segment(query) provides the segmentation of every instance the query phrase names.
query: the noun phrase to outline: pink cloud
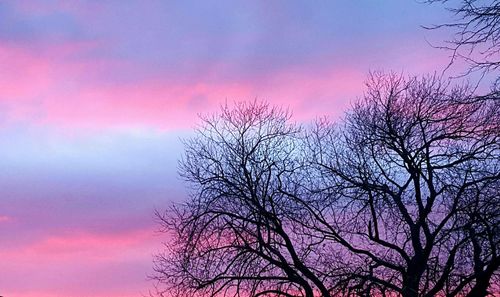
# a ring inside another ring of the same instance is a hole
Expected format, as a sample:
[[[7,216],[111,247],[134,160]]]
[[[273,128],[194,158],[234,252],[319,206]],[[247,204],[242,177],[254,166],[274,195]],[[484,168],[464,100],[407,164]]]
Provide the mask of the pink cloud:
[[[364,74],[348,69],[318,69],[315,74],[299,68],[283,70],[266,81],[259,80],[235,81],[205,81],[195,78],[191,81],[181,81],[170,79],[139,80],[129,83],[104,83],[93,80],[85,75],[99,74],[103,70],[115,69],[120,70],[124,66],[104,61],[93,64],[53,58],[54,53],[63,58],[89,45],[67,45],[56,49],[49,55],[36,56],[31,52],[9,47],[0,47],[0,58],[7,65],[0,70],[0,102],[7,106],[7,118],[11,120],[21,120],[56,126],[83,127],[106,127],[134,125],[151,125],[163,128],[189,128],[199,113],[215,110],[220,103],[257,98],[268,100],[273,103],[292,107],[298,118],[302,114],[310,115],[314,112],[325,112],[325,103],[335,109],[336,100],[340,100],[341,106],[360,89]]]
[[[320,77],[314,77],[310,78],[296,73],[287,73],[279,74],[269,82],[262,85],[252,81],[235,83],[205,83],[201,82],[185,83],[174,83],[167,81],[146,81],[135,84],[106,87],[88,87],[81,90],[69,100],[59,100],[55,96],[43,103],[43,109],[46,114],[44,120],[45,124],[84,126],[95,126],[104,127],[126,125],[152,125],[161,128],[182,128],[191,127],[193,122],[197,120],[197,114],[209,112],[214,110],[227,99],[229,103],[233,101],[259,99],[267,100],[274,104],[291,107],[298,119],[309,118],[333,111],[342,110],[345,105],[358,91],[364,75],[349,70],[340,72],[333,70]]]
[[[2,271],[8,271],[9,275],[3,275],[0,271],[0,294],[19,297],[42,296],[140,296],[149,285],[146,279],[147,275],[150,271],[151,253],[159,246],[159,242],[150,229],[126,233],[102,235],[87,233],[62,234],[50,236],[26,246],[16,249],[0,249],[0,260],[3,264]],[[29,280],[29,284],[24,283]]]
[[[105,234],[94,234],[86,232],[73,232],[70,234],[55,235],[46,237],[41,240],[20,248],[8,249],[0,250],[0,257],[21,260],[35,260],[39,262],[50,261],[56,260],[60,262],[75,260],[75,256],[84,257],[86,261],[101,261],[118,259],[123,257],[122,253],[128,253],[127,256],[143,257],[145,250],[151,246],[145,245],[145,242],[149,244],[156,240],[153,236],[153,230],[147,229],[148,230],[133,231],[121,233]]]
[[[305,120],[324,115],[340,116],[348,107],[349,102],[362,94],[367,70],[360,66],[363,61],[351,65],[346,62],[340,62],[334,57],[325,57],[325,63],[314,66],[290,66],[263,76],[249,79],[221,79],[214,70],[209,71],[206,77],[197,73],[182,79],[175,77],[175,71],[166,69],[164,77],[146,78],[137,77],[131,80],[119,81],[122,76],[133,75],[136,66],[133,62],[87,58],[82,58],[81,54],[101,45],[87,42],[76,42],[54,46],[40,53],[16,47],[0,46],[0,60],[3,66],[0,70],[0,104],[6,112],[5,118],[9,121],[24,121],[58,127],[102,129],[116,127],[151,126],[163,129],[179,129],[190,128],[197,119],[197,114],[214,111],[221,103],[243,100],[262,99],[274,104],[290,107],[298,120]],[[427,50],[413,50],[410,55],[397,55],[398,64],[407,66],[406,70],[428,71],[438,62],[442,63],[446,58],[442,56],[431,61],[419,57],[426,56]],[[229,69],[230,65],[207,65],[206,69]]]
[[[2,67],[0,70],[0,93],[2,101],[14,101],[17,99],[35,96],[46,90],[50,84],[50,63],[46,60],[37,58],[36,56],[19,48],[12,47],[0,46],[0,60],[2,63]]]

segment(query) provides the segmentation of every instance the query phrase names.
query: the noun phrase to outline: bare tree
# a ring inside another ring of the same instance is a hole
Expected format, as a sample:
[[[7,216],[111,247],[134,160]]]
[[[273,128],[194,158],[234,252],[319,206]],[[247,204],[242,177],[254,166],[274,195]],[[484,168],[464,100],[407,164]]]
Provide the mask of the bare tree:
[[[289,123],[290,116],[288,112],[256,102],[239,104],[233,109],[224,106],[220,114],[204,119],[204,124],[198,132],[198,136],[186,142],[186,154],[180,166],[181,175],[193,186],[192,197],[188,203],[160,216],[163,225],[172,237],[166,254],[158,256],[156,260],[157,279],[166,285],[168,293],[179,296],[313,296],[316,289],[328,294],[323,281],[315,271],[317,250],[310,246],[310,239],[294,228],[293,221],[301,218],[302,209],[285,193],[292,193],[298,196],[301,190],[299,173],[303,165],[298,158],[301,152],[299,145],[300,128]]]
[[[155,259],[156,280],[166,296],[390,296],[484,296],[498,289],[499,248],[500,108],[498,100],[475,97],[468,87],[450,87],[435,77],[405,79],[394,75],[373,74],[368,83],[368,91],[339,124],[335,125],[325,120],[319,121],[309,131],[291,123],[289,113],[258,102],[237,104],[235,108],[223,107],[221,113],[205,119],[195,138],[186,141],[186,152],[180,166],[181,174],[191,186],[191,199],[158,216],[169,237],[165,252]]]
[[[454,29],[454,35],[443,48],[453,51],[451,63],[457,58],[462,59],[469,63],[470,67],[467,74],[478,70],[486,72],[492,72],[497,73],[500,68],[500,1],[496,0],[459,0],[455,1],[445,0],[428,0],[424,2],[432,3],[439,2],[449,5],[448,9],[455,17],[457,21],[428,27],[425,27],[430,29],[449,28]]]
[[[317,181],[316,194],[325,196],[324,201],[330,201],[328,207],[317,213],[317,228],[337,242],[337,248],[343,249],[350,256],[344,258],[344,275],[337,275],[336,293],[344,295],[359,294],[365,296],[383,295],[420,296],[486,296],[493,279],[498,283],[500,236],[499,232],[500,204],[499,192],[500,166],[500,110],[499,101],[474,97],[466,86],[449,89],[436,77],[404,79],[398,76],[374,74],[368,84],[368,92],[346,117],[345,122],[337,126],[322,121],[309,136],[311,159],[322,181]]]

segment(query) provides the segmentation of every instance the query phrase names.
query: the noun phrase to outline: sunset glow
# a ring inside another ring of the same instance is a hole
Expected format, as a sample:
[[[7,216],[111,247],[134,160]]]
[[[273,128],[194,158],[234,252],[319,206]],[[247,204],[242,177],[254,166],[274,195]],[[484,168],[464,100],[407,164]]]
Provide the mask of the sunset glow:
[[[122,297],[147,295],[154,285],[148,278],[152,271],[152,255],[162,248],[161,242],[169,239],[157,233],[154,212],[186,197],[186,189],[177,174],[177,161],[182,155],[181,138],[189,135],[198,122],[198,115],[214,112],[224,102],[259,99],[290,109],[297,122],[308,122],[320,116],[341,117],[352,101],[363,94],[365,78],[370,70],[387,70],[414,74],[433,73],[447,65],[450,54],[433,48],[428,44],[440,39],[439,32],[428,32],[420,25],[436,23],[448,17],[443,9],[411,1],[320,1],[313,4],[306,1],[91,1],[24,0],[0,2],[0,261],[0,295],[7,297]]]

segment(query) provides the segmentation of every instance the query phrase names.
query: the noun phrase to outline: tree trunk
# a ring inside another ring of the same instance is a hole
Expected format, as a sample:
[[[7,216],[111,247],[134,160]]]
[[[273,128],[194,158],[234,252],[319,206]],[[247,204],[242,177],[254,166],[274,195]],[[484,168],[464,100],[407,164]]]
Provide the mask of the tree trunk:
[[[422,256],[415,256],[411,261],[407,269],[407,273],[403,277],[403,284],[402,297],[419,297],[419,287],[421,278],[426,266],[426,260],[424,260]]]
[[[491,278],[494,272],[499,269],[500,263],[500,258],[495,258],[487,267],[484,271],[477,276],[475,284],[471,290],[465,297],[484,297],[489,295],[488,289],[490,284]]]
[[[418,279],[413,275],[409,275],[411,276],[408,276],[404,279],[403,284],[402,297],[418,297],[419,281],[419,277]]]

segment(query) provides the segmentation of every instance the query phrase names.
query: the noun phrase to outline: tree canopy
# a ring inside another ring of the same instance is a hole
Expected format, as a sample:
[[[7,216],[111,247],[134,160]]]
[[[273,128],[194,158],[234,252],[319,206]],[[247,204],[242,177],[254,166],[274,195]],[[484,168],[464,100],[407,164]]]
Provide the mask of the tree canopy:
[[[205,119],[195,137],[185,141],[186,150],[180,165],[181,176],[190,184],[191,198],[186,202],[158,215],[169,239],[165,253],[157,255],[155,262],[156,280],[165,296],[393,296],[485,296],[490,292],[499,292],[499,259],[500,105],[496,99],[475,96],[468,86],[452,86],[436,77],[412,77],[375,73],[370,76],[364,98],[358,101],[341,122],[335,123],[322,119],[309,126],[302,126],[292,122],[288,111],[257,101],[222,107],[221,112]]]

